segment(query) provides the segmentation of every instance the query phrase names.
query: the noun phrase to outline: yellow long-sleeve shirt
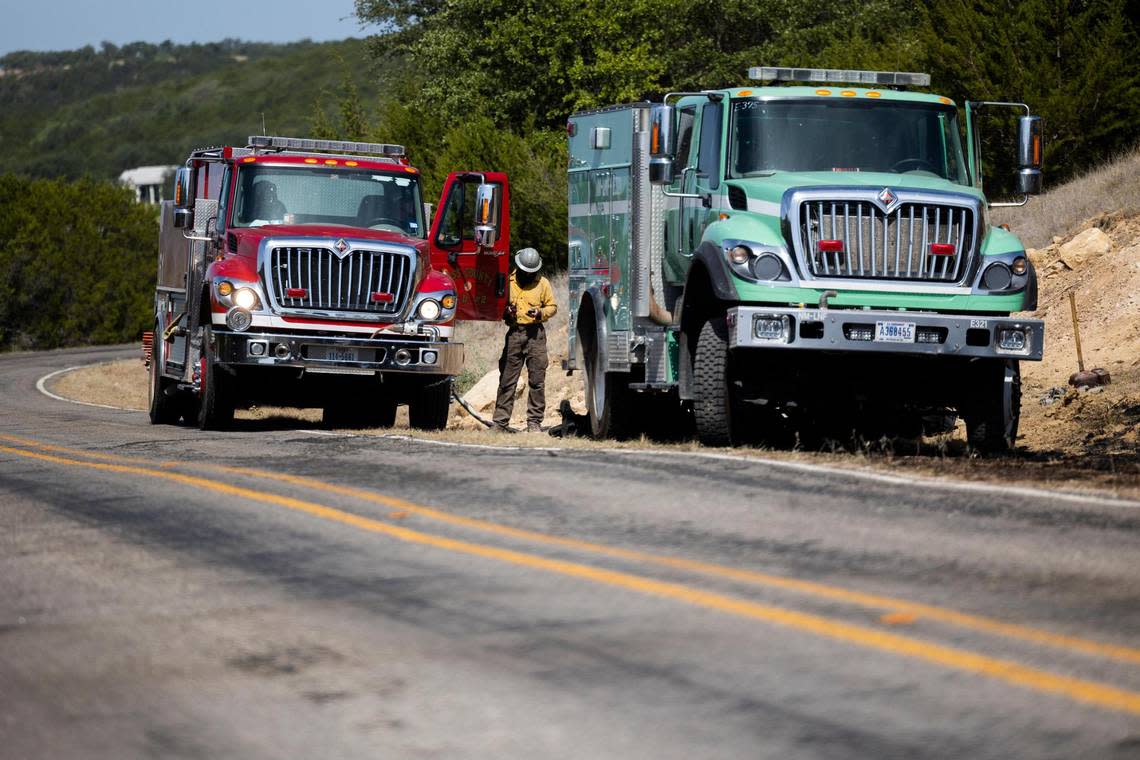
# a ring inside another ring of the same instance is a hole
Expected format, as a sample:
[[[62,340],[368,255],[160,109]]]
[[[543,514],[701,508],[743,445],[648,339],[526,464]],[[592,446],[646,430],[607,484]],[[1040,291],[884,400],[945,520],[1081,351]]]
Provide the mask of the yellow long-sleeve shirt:
[[[544,276],[540,276],[530,284],[524,287],[518,284],[516,273],[512,272],[510,278],[509,299],[508,303],[516,307],[515,320],[518,325],[526,325],[538,322],[545,322],[556,314],[557,308],[550,283]],[[540,317],[536,319],[526,314],[530,309],[539,309]]]

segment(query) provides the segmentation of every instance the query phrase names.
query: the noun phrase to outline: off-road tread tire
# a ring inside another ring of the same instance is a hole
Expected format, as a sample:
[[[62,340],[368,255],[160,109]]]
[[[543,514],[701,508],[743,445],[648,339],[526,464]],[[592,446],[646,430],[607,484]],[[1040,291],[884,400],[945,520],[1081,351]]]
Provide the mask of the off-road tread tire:
[[[976,393],[968,404],[963,416],[966,427],[968,446],[981,455],[999,455],[1009,452],[1015,445],[1020,418],[1021,388],[1019,361],[1011,360],[994,362],[978,367],[970,382]],[[1005,371],[1011,365],[1013,370],[1011,407],[1013,418],[1008,436],[1004,406],[1004,387]]]
[[[166,390],[170,385],[170,381],[162,376],[162,368],[165,363],[164,346],[158,323],[154,331],[155,341],[152,352],[148,382],[150,383],[149,416],[151,423],[156,425],[161,424],[172,425],[177,424],[183,415],[182,404],[178,398],[166,394]]]
[[[734,445],[734,437],[732,404],[729,380],[729,353],[726,322],[722,317],[704,322],[698,336],[694,359],[693,376],[695,394],[693,410],[698,440],[704,445],[721,447]]]
[[[449,417],[452,391],[452,378],[443,380],[432,380],[414,391],[408,403],[409,423],[413,429],[426,430],[442,430],[446,428]]]
[[[232,427],[234,418],[235,404],[233,384],[235,379],[232,374],[218,367],[214,362],[210,326],[204,329],[202,340],[202,350],[206,358],[206,375],[201,379],[202,387],[199,397],[197,420],[199,429],[217,431],[226,430]]]

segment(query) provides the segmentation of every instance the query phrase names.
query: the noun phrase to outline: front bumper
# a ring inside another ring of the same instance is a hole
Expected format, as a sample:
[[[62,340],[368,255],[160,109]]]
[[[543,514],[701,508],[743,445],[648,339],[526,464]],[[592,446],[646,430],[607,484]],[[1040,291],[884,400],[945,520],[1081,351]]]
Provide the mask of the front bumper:
[[[310,335],[302,333],[264,333],[221,331],[214,332],[217,361],[221,364],[235,366],[289,367],[318,372],[350,372],[375,371],[416,374],[458,375],[463,365],[463,344],[422,340],[376,339]]]
[[[1014,318],[913,312],[834,309],[828,310],[755,306],[739,306],[729,309],[727,315],[729,344],[731,348],[803,349],[822,351],[863,352],[920,355],[941,355],[1038,361],[1042,359],[1044,324],[1041,320]],[[878,339],[878,323],[910,324],[914,334],[937,339],[930,342],[889,342]],[[756,337],[757,320],[782,319],[786,316],[791,321],[786,335],[778,339]],[[999,330],[1021,330],[1024,334],[1024,347],[1019,349],[1003,349],[998,342]],[[855,335],[867,336],[869,330],[872,339],[855,339]]]

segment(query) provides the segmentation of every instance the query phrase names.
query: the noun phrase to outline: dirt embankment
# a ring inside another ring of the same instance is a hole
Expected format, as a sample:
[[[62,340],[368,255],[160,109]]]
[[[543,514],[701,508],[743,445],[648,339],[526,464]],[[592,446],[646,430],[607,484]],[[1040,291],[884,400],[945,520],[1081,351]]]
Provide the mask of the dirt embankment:
[[[1040,289],[1039,310],[1033,315],[1046,321],[1045,359],[1040,363],[1024,363],[1022,437],[1020,442],[1030,451],[1089,457],[1092,465],[1097,458],[1114,457],[1135,467],[1140,426],[1140,216],[1106,215],[1087,220],[1076,234],[1056,239],[1046,248],[1028,251],[1039,275]],[[1110,385],[1085,391],[1074,390],[1066,383],[1078,366],[1069,293],[1075,300],[1085,368],[1105,368],[1113,378]]]

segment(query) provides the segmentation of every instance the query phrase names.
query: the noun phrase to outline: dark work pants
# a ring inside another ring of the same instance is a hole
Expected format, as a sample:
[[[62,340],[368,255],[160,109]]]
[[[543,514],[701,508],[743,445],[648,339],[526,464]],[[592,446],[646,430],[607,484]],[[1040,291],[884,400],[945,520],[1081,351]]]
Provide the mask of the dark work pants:
[[[499,362],[500,380],[493,422],[500,427],[506,427],[510,419],[514,403],[514,392],[524,364],[527,369],[529,389],[527,411],[528,422],[541,423],[545,409],[545,377],[548,364],[545,330],[542,324],[511,326],[506,335],[504,348]]]

